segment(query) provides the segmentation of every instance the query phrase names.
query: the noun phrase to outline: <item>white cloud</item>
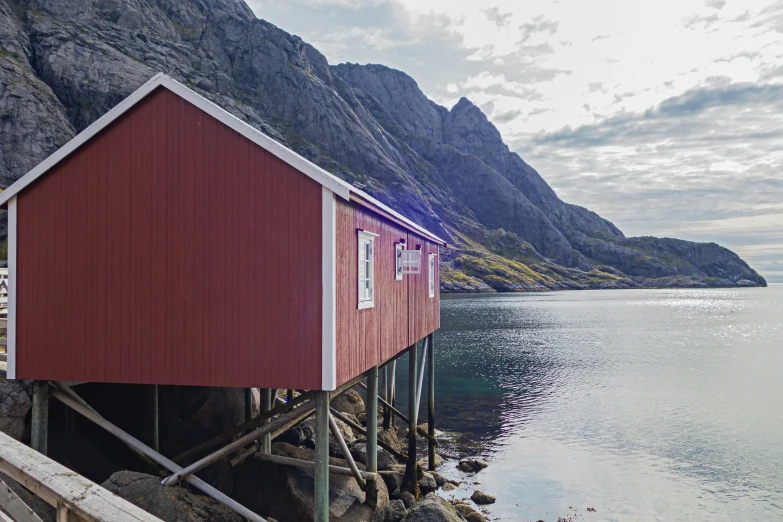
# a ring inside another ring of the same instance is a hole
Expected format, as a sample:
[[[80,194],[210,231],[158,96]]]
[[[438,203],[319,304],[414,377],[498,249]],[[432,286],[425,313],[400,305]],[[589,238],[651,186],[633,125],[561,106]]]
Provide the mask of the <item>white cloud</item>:
[[[708,241],[711,227],[716,229],[714,238],[750,257],[750,262],[783,275],[781,246],[783,214],[774,201],[783,201],[783,145],[780,122],[783,105],[768,97],[761,101],[753,88],[774,89],[783,84],[783,2],[770,0],[613,0],[538,2],[511,0],[382,0],[368,1],[329,0],[276,2],[271,0],[250,0],[256,13],[313,43],[332,62],[382,63],[409,72],[428,96],[449,108],[463,95],[481,107],[500,130],[505,140],[542,174],[566,201],[584,205],[604,215],[630,234],[678,235]],[[768,228],[762,234],[752,223],[763,221]]]

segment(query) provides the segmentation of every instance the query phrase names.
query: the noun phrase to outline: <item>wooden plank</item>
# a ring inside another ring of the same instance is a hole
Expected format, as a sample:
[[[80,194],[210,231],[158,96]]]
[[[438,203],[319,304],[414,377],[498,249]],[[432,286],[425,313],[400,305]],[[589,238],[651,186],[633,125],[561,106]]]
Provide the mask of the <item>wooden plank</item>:
[[[40,518],[3,480],[0,480],[0,506],[12,517],[11,521],[22,522],[42,522]]]
[[[0,432],[0,470],[51,505],[63,504],[74,514],[90,522],[103,522],[111,520],[113,522],[161,522],[158,518],[146,512],[127,501],[111,493],[97,484],[81,476],[8,436]]]

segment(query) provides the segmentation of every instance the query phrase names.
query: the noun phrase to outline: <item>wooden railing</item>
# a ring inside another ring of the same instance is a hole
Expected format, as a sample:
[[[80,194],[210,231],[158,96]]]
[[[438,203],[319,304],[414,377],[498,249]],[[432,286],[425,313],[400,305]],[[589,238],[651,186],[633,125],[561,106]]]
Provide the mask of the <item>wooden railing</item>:
[[[87,521],[92,522],[162,522],[161,520],[100,486],[3,433],[0,431],[0,470],[49,504],[57,509],[57,522]],[[38,518],[28,513],[28,518],[24,518],[24,509],[18,504],[21,500],[5,491],[6,495],[0,497],[7,512],[14,510],[19,514],[11,519],[21,522]],[[0,521],[8,518],[0,513]],[[6,502],[11,504],[11,508],[5,507]]]

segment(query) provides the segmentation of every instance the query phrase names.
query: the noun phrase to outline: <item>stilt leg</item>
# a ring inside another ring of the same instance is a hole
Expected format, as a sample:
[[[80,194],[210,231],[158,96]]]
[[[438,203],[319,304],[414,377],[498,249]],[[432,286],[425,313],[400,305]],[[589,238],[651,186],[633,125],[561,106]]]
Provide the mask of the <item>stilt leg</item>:
[[[253,396],[252,392],[252,388],[244,388],[244,402],[245,418],[245,422],[249,421],[252,417],[252,400]]]
[[[262,413],[270,411],[273,398],[271,389],[262,388],[260,391],[260,404]],[[265,434],[260,441],[260,452],[266,454],[271,454],[271,434]]]
[[[373,473],[377,473],[377,458],[378,406],[378,367],[376,366],[368,370],[367,411],[367,430],[366,463],[366,470]],[[377,506],[377,486],[375,480],[367,480],[366,503],[372,507]]]
[[[316,437],[315,460],[315,485],[314,508],[314,522],[328,522],[329,518],[329,414],[330,391],[317,391],[316,396],[315,432]]]
[[[48,402],[49,388],[48,381],[33,381],[33,387],[32,408],[31,431],[31,447],[42,454],[47,454],[48,448]]]
[[[387,403],[389,400],[389,383],[388,366],[383,367],[383,398]],[[383,407],[383,429],[388,429],[390,426],[390,410],[385,404]]]
[[[396,406],[396,366],[397,362],[395,359],[392,363],[389,398],[388,401],[393,407]],[[394,427],[395,423],[394,416],[395,416],[394,412],[390,410],[390,427]]]
[[[153,432],[152,436],[153,442],[152,446],[154,450],[158,452],[160,451],[159,436],[159,389],[158,385],[153,385],[152,389],[153,399]]]
[[[410,347],[408,354],[409,361],[408,384],[408,414],[409,418],[408,433],[408,456],[403,484],[403,488],[413,494],[418,499],[417,475],[416,440],[416,423],[417,419],[416,404],[417,359],[418,343],[416,343]]]
[[[294,398],[294,390],[292,389],[288,389],[287,392],[287,402],[291,402]]]
[[[430,472],[436,469],[435,457],[436,453],[435,438],[435,368],[435,359],[434,334],[430,334],[428,342],[428,365],[427,369],[428,373],[428,433],[429,437],[428,446],[428,465]]]

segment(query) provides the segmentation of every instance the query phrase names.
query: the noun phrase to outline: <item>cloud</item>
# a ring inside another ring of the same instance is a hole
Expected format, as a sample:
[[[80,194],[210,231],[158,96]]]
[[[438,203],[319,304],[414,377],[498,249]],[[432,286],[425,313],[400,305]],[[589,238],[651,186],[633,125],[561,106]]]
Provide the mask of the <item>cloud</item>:
[[[596,123],[575,128],[567,127],[552,133],[544,133],[535,138],[537,143],[556,143],[570,147],[592,147],[643,141],[668,138],[672,139],[718,141],[738,138],[735,128],[731,125],[715,128],[705,128],[719,122],[710,120],[694,120],[690,117],[714,108],[740,108],[742,112],[717,114],[716,119],[742,120],[747,111],[755,108],[763,113],[768,113],[783,110],[783,85],[777,84],[760,85],[743,83],[714,87],[703,87],[691,89],[680,95],[666,99],[657,106],[642,113],[623,113]],[[764,119],[765,125],[752,124],[749,129],[743,128],[741,138],[750,140],[783,139],[783,129],[774,121]],[[696,126],[702,132],[694,133]]]
[[[256,14],[313,44],[332,62],[382,63],[409,73],[428,96],[448,108],[463,95],[484,109],[510,146],[539,171],[564,200],[588,207],[613,221],[629,235],[663,235],[718,242],[739,252],[764,274],[781,273],[783,216],[783,140],[780,121],[783,105],[783,2],[772,0],[662,0],[656,2],[604,0],[560,0],[556,2],[519,2],[515,0],[370,0],[248,0]]]

